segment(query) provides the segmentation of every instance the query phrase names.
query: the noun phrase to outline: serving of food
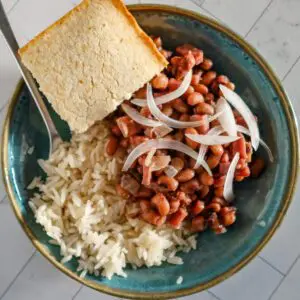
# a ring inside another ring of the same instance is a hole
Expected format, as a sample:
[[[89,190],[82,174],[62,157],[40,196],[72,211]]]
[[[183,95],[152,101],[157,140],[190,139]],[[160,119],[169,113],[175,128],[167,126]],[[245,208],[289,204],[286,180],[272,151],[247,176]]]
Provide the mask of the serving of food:
[[[27,201],[36,223],[40,224],[47,235],[50,245],[59,246],[60,262],[67,265],[71,263],[76,265],[75,271],[81,279],[90,276],[112,280],[118,276],[131,278],[132,269],[139,273],[142,268],[180,266],[185,263],[185,253],[197,252],[200,260],[202,238],[208,234],[213,234],[214,238],[221,239],[232,230],[239,231],[237,220],[248,214],[239,209],[239,197],[235,197],[235,182],[243,182],[244,189],[250,182],[266,175],[266,186],[271,182],[268,173],[276,164],[275,154],[261,138],[259,125],[261,121],[236,91],[240,86],[231,80],[231,70],[215,68],[215,62],[209,51],[192,44],[189,39],[173,43],[173,47],[165,46],[164,39],[158,35],[148,36],[120,0],[85,0],[65,16],[22,48],[19,52],[25,66],[32,72],[42,91],[61,118],[67,122],[72,132],[71,140],[59,142],[48,159],[38,158],[38,163],[43,173],[34,174],[25,188],[30,197]],[[185,274],[177,273],[174,286],[185,285]]]

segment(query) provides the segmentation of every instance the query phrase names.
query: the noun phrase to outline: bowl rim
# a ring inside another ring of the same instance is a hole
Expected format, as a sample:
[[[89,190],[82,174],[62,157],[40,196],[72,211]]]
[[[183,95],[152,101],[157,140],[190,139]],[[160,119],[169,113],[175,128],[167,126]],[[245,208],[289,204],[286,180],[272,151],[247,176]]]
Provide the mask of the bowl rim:
[[[282,201],[281,207],[276,216],[270,229],[266,233],[261,241],[253,250],[238,263],[227,271],[208,281],[190,288],[180,289],[170,292],[161,292],[157,293],[149,292],[135,292],[127,290],[112,288],[81,277],[56,260],[40,241],[39,242],[25,222],[17,203],[9,177],[8,166],[8,151],[9,127],[13,112],[18,99],[19,94],[24,84],[23,78],[20,80],[16,87],[8,106],[3,127],[2,136],[1,159],[2,175],[6,191],[15,215],[23,229],[32,243],[39,252],[58,269],[78,282],[96,290],[110,295],[130,299],[166,299],[185,296],[205,290],[227,279],[249,263],[262,249],[272,237],[282,221],[292,200],[295,189],[300,166],[299,155],[299,141],[297,119],[291,103],[277,76],[262,56],[238,34],[231,30],[227,26],[196,12],[174,6],[153,4],[136,4],[127,6],[131,12],[155,11],[175,14],[191,18],[210,26],[214,29],[226,35],[240,46],[262,69],[278,95],[284,110],[285,116],[287,120],[291,141],[291,149],[292,153],[291,162],[291,172],[289,176],[290,181]]]

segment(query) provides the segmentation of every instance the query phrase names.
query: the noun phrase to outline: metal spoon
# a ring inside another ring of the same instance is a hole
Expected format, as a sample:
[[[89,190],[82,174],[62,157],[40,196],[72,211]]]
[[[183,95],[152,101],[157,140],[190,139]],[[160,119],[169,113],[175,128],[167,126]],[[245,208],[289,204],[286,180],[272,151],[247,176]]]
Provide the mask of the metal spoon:
[[[24,80],[39,110],[47,129],[49,140],[49,157],[52,152],[53,146],[57,141],[62,140],[58,132],[48,111],[43,99],[41,95],[34,79],[31,74],[26,68],[21,61],[18,51],[19,47],[6,15],[2,4],[0,0],[0,29],[3,34],[9,48],[14,57],[17,64],[20,70]]]

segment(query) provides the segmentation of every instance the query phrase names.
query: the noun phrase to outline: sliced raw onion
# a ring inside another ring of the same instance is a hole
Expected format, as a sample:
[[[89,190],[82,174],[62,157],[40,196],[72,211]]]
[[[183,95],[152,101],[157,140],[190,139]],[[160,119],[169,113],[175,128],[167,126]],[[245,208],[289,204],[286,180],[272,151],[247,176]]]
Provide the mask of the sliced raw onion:
[[[218,118],[219,121],[221,125],[228,134],[232,136],[237,136],[237,132],[236,123],[233,113],[233,112],[230,106],[227,102],[222,96],[217,102],[216,107],[216,112],[223,112]]]
[[[236,167],[238,163],[240,155],[239,152],[237,152],[234,157],[229,167],[226,177],[224,185],[224,189],[223,193],[224,197],[227,202],[232,202],[234,198],[233,188],[233,184]]]
[[[200,144],[209,145],[220,145],[230,143],[235,141],[241,137],[235,136],[227,136],[213,135],[209,135],[191,134],[185,134],[188,138]]]
[[[164,104],[182,96],[187,90],[190,85],[192,77],[192,70],[190,70],[187,74],[179,87],[175,90],[169,93],[156,98],[155,97],[155,101],[156,105]],[[147,105],[146,101],[143,99],[134,99],[130,102],[138,106],[142,106],[142,107]]]
[[[225,86],[223,85],[219,85],[220,88],[225,98],[229,103],[235,107],[235,108],[241,115],[244,119],[250,131],[251,137],[251,142],[254,149],[257,150],[259,143],[260,136],[257,122],[253,114],[249,108],[239,95],[234,92]]]
[[[151,164],[152,162],[152,159],[156,151],[155,147],[154,149],[151,149],[148,153],[145,160],[145,164],[148,168]]]
[[[196,163],[194,167],[195,169],[199,168],[203,161],[208,148],[208,146],[202,144],[200,147]],[[224,130],[221,126],[217,126],[209,130],[207,134],[210,135],[219,135],[223,133],[224,131]]]
[[[162,125],[162,123],[161,122],[149,119],[143,116],[135,109],[126,104],[122,104],[121,106],[125,113],[132,119],[136,122],[142,125],[150,127],[157,127]]]
[[[173,129],[164,124],[162,124],[162,125],[155,128],[153,128],[153,131],[155,135],[157,138],[161,138],[165,136],[170,133]]]
[[[259,141],[261,145],[266,151],[268,155],[270,161],[273,162],[274,162],[274,158],[271,150],[267,144],[261,139]],[[238,125],[237,126],[237,130],[242,133],[246,135],[250,136],[250,132],[249,129],[245,128],[244,126]]]
[[[173,178],[171,177],[175,177],[178,173],[178,170],[174,167],[172,165],[168,165],[164,170],[164,171],[167,176]]]
[[[182,121],[178,121],[169,117],[162,113],[155,103],[152,92],[152,88],[150,84],[148,82],[147,87],[147,102],[149,109],[154,117],[168,126],[172,128],[183,128],[194,127],[198,127],[206,123],[205,122],[204,120],[203,120],[187,122]],[[208,122],[210,122],[215,119],[215,116],[212,116],[208,118]]]
[[[130,154],[128,156],[124,164],[122,171],[127,171],[137,158],[146,153],[152,149],[165,149],[178,151],[183,153],[191,157],[196,160],[198,155],[196,152],[186,145],[178,141],[162,139],[153,139],[142,143],[132,150]],[[201,165],[205,168],[209,175],[213,175],[209,167],[205,161],[202,161]]]

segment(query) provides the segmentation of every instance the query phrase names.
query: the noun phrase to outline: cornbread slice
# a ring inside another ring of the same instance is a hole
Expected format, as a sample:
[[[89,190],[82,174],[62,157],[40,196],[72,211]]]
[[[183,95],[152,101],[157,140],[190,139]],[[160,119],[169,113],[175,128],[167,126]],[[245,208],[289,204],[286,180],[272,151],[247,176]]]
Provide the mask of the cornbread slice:
[[[83,132],[98,120],[102,119],[114,110],[124,100],[130,98],[132,94],[159,73],[168,63],[160,53],[151,39],[142,30],[121,0],[83,0],[80,4],[51,26],[41,33],[21,49],[19,53],[24,64],[32,73],[39,84],[40,88],[61,118],[67,121],[72,131]]]

